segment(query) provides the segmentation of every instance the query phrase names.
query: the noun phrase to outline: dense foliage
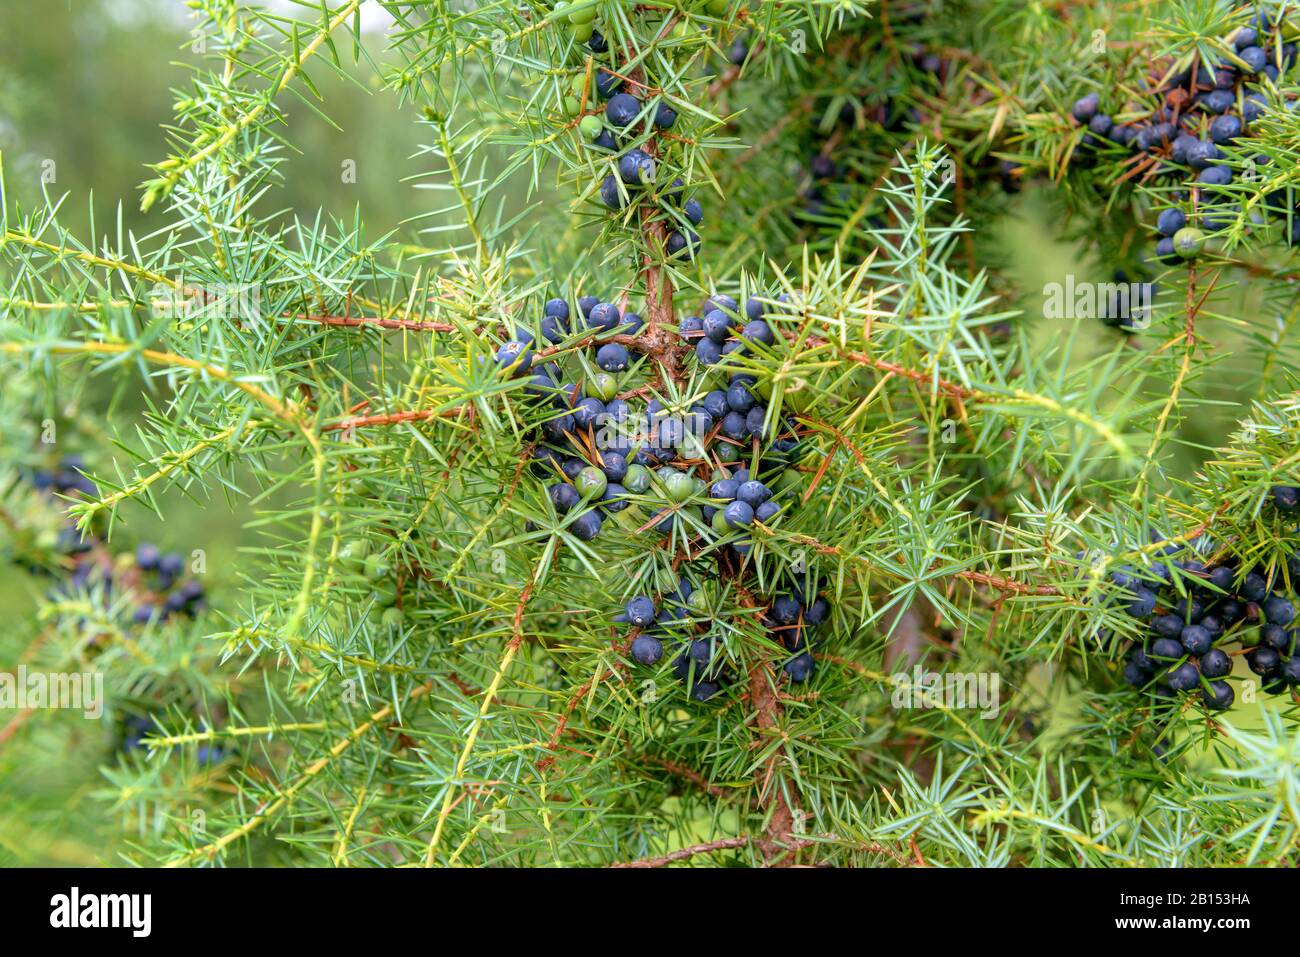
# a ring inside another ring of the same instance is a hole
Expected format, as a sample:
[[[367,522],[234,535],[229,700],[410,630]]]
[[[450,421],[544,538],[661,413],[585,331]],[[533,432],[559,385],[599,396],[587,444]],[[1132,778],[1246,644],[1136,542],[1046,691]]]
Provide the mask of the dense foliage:
[[[474,4],[375,3],[389,18],[382,49],[362,35],[363,0],[331,0],[287,14],[227,0],[192,0],[195,30],[165,141],[137,200],[148,229],[64,226],[63,198],[3,203],[1,510],[6,554],[42,594],[38,616],[2,641],[5,668],[103,673],[107,712],[97,723],[54,709],[15,710],[0,730],[9,832],[50,859],[252,864],[1251,865],[1293,861],[1300,832],[1299,668],[1293,620],[1300,567],[1300,410],[1295,252],[1300,206],[1300,14],[1288,0],[1244,4],[1183,0],[1135,5],[930,2],[495,0]],[[291,112],[330,122],[322,74],[378,89],[369,109],[409,113],[425,145],[402,229],[377,235],[362,208],[343,220],[276,200],[298,162],[284,125]],[[191,499],[214,529],[239,514],[254,536],[230,566],[212,567],[204,540],[145,542],[132,525]],[[1007,238],[1033,216],[1072,258],[1026,264]],[[88,802],[121,814],[93,839],[69,823]],[[69,753],[99,766],[99,784],[49,773]]]

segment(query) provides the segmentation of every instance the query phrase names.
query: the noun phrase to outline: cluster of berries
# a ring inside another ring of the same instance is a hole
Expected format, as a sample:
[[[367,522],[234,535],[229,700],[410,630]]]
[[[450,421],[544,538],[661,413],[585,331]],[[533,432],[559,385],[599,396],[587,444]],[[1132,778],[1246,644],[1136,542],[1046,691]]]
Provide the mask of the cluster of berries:
[[[568,528],[586,541],[599,535],[606,516],[636,505],[635,512],[650,510],[645,529],[692,538],[698,534],[724,538],[743,555],[749,548],[744,531],[755,521],[772,522],[781,508],[773,498],[799,482],[797,471],[789,469],[800,441],[794,421],[769,423],[768,409],[754,392],[758,381],[748,374],[731,375],[727,389],[714,389],[675,409],[654,398],[638,409],[621,394],[619,374],[630,368],[630,352],[618,342],[598,346],[594,356],[599,372],[584,377],[582,387],[565,381],[560,365],[551,361],[534,370],[526,390],[549,410],[533,452],[532,467],[536,474],[557,479],[547,490],[557,514],[575,513]],[[620,316],[616,305],[579,302],[587,324],[607,330],[641,327],[639,315]],[[704,339],[720,354],[718,341],[733,326],[736,304],[730,297],[714,296],[706,305],[714,338]],[[530,365],[529,350],[508,352],[513,369],[521,372]],[[557,298],[546,303],[547,318],[567,311],[567,303]],[[740,465],[752,446],[766,445],[754,456],[752,469]],[[758,320],[765,333],[763,341],[773,342],[769,326]]]
[[[775,523],[797,501],[802,482],[794,465],[802,452],[798,423],[770,415],[754,375],[731,374],[725,388],[716,388],[669,407],[656,397],[644,402],[644,389],[629,387],[641,364],[620,341],[598,344],[593,357],[576,350],[567,357],[575,365],[567,375],[558,361],[535,363],[532,332],[522,328],[498,352],[498,362],[515,376],[530,374],[523,391],[547,413],[532,443],[530,470],[548,483],[545,490],[556,522],[582,541],[591,541],[611,524],[626,536],[660,535],[694,550],[720,551],[739,568],[751,550],[751,527]],[[681,336],[700,339],[695,352],[707,366],[748,342],[771,346],[776,340],[756,298],[746,304],[747,321],[742,323],[735,299],[717,294],[706,301],[703,316],[682,320]],[[570,304],[559,298],[546,302],[536,333],[555,343],[572,332],[584,332],[598,339],[625,329],[634,348],[642,320],[635,313],[621,314],[617,306],[587,297],[577,301],[581,322],[570,324]],[[770,624],[800,657],[788,670],[793,680],[804,680],[812,671],[812,657],[795,637],[827,616],[825,601],[801,591],[773,602]],[[708,592],[683,579],[676,591],[629,606],[627,620],[640,627],[670,621],[689,625],[692,594],[701,603]],[[684,662],[695,696],[703,701],[720,687],[720,669]],[[647,632],[633,650],[634,660],[650,665],[662,655],[662,638]]]
[[[568,24],[570,34],[576,42],[587,43],[594,52],[603,52],[607,47],[604,37],[597,32],[596,27],[598,0],[557,0],[553,8],[556,18],[562,17]]]
[[[705,366],[712,366],[733,353],[743,354],[750,345],[758,344],[770,348],[775,344],[775,334],[767,319],[771,308],[757,298],[748,298],[742,314],[737,303],[731,296],[719,295],[710,298],[706,303],[702,316],[687,316],[679,324],[679,334],[687,343],[694,343],[696,359]],[[759,414],[765,418],[767,410],[760,405],[747,404],[745,408],[733,407],[733,411],[745,416],[753,415],[755,407],[760,410]],[[731,438],[739,440],[744,437],[743,431],[738,428],[727,429],[725,421],[722,430]],[[783,293],[775,301],[787,307],[791,304],[790,295]]]
[[[1266,13],[1259,13],[1251,26],[1240,27],[1225,39],[1230,50],[1214,62],[1200,64],[1163,78],[1153,91],[1161,99],[1159,107],[1138,121],[1121,123],[1100,109],[1101,97],[1093,92],[1075,102],[1071,111],[1076,122],[1089,128],[1081,144],[1094,152],[1107,143],[1149,154],[1155,174],[1180,182],[1191,192],[1175,192],[1179,204],[1162,210],[1157,221],[1156,257],[1167,265],[1199,256],[1210,233],[1225,229],[1237,217],[1230,208],[1198,210],[1203,189],[1227,186],[1235,178],[1221,146],[1241,146],[1250,135],[1250,128],[1268,106],[1267,92],[1284,73],[1295,71],[1297,44],[1283,41],[1281,24],[1274,24]],[[1266,197],[1266,209],[1283,220],[1287,242],[1300,244],[1300,212],[1289,189],[1283,187]],[[1247,161],[1257,167],[1270,163],[1268,156],[1259,155]]]
[[[142,543],[136,548],[133,565],[134,573],[130,576],[133,592],[140,600],[133,615],[133,621],[138,624],[165,619],[182,613],[195,618],[206,606],[206,597],[202,584],[194,578],[184,579],[184,560],[175,552],[162,553],[154,544]]]
[[[599,188],[600,199],[611,210],[620,211],[637,201],[648,200],[657,204],[667,213],[671,226],[665,238],[665,253],[671,257],[695,258],[701,240],[693,227],[699,227],[703,217],[702,207],[697,198],[685,196],[685,183],[678,177],[665,188],[656,191],[655,186],[660,179],[658,165],[647,137],[643,147],[629,145],[642,137],[637,132],[670,130],[679,116],[669,103],[659,99],[650,110],[641,99],[624,90],[625,80],[611,71],[601,68],[595,71],[594,88],[599,99],[606,101],[603,112],[590,112],[582,116],[578,129],[593,148],[612,155],[613,170],[605,176]],[[566,99],[566,109],[575,116],[582,112],[582,104],[589,100],[586,72],[574,77],[573,94]]]
[[[362,538],[352,540],[344,544],[339,551],[339,558],[345,569],[361,576],[368,584],[372,601],[369,613],[371,624],[377,628],[390,629],[400,629],[405,623],[405,615],[400,605],[401,596],[398,582],[391,565],[382,552],[375,551],[370,540]]]
[[[1150,622],[1150,632],[1132,647],[1123,671],[1126,682],[1136,688],[1151,688],[1158,696],[1171,697],[1200,687],[1206,707],[1222,711],[1232,706],[1236,695],[1226,679],[1233,669],[1232,655],[1244,652],[1249,669],[1262,679],[1264,690],[1272,694],[1285,694],[1300,683],[1300,655],[1296,655],[1295,602],[1284,591],[1300,582],[1300,553],[1291,557],[1285,574],[1263,568],[1236,568],[1227,563],[1209,567],[1197,559],[1175,560],[1171,567],[1157,563],[1144,573],[1127,568],[1112,573],[1111,580],[1125,592],[1127,614]],[[1175,572],[1185,586],[1185,596],[1170,590]],[[1235,644],[1242,650],[1231,652],[1225,649]],[[1169,555],[1179,548],[1171,545]]]
[[[642,329],[643,321],[639,314],[629,312],[625,316],[616,304],[600,301],[597,297],[585,296],[577,300],[579,320],[571,321],[572,312],[569,302],[561,298],[548,299],[543,308],[543,314],[535,330],[523,325],[516,326],[514,337],[497,348],[495,359],[498,365],[516,377],[532,371],[536,359],[535,344],[539,337],[554,345],[561,343],[571,335],[579,334],[601,339],[618,335],[633,336]],[[626,346],[616,342],[604,342],[595,352],[595,362],[606,373],[620,372],[628,368],[632,358]],[[557,385],[560,373],[555,363],[547,363],[538,368],[527,391],[534,395],[550,391]],[[562,419],[547,431],[558,435],[569,430],[567,420]]]
[[[184,564],[180,555],[173,553],[162,554],[151,544],[141,544],[134,554],[126,553],[114,557],[98,542],[92,542],[86,550],[76,555],[66,580],[50,590],[51,599],[92,590],[101,596],[106,609],[114,608],[113,595],[120,590],[130,599],[130,623],[136,625],[163,622],[181,615],[195,618],[206,608],[206,597],[202,584],[194,578],[183,578]]]
[[[629,600],[615,620],[635,626],[629,652],[634,662],[652,668],[664,658],[666,643],[673,648],[672,673],[686,684],[689,693],[696,701],[707,701],[719,692],[729,678],[723,633],[713,626],[714,618],[711,612],[715,590],[709,585],[694,584],[682,576],[676,588],[660,596],[638,595]],[[791,575],[783,592],[773,599],[763,615],[762,622],[791,655],[782,668],[794,684],[809,680],[816,666],[811,649],[816,642],[813,631],[830,616],[829,600],[815,593],[807,576]]]
[[[84,473],[84,461],[80,456],[70,455],[62,458],[55,469],[37,469],[26,476],[28,483],[39,492],[61,500],[93,496],[97,494],[97,487]],[[89,551],[93,545],[93,539],[78,529],[71,519],[66,517],[53,539],[39,543],[44,549],[64,555],[74,556]]]
[[[83,531],[65,514],[55,542],[41,543],[60,556],[59,568],[67,576],[50,590],[49,598],[56,599],[94,588],[102,597],[106,607],[111,607],[114,591],[123,590],[134,606],[130,620],[137,625],[164,620],[183,613],[193,618],[206,607],[204,589],[196,579],[184,579],[184,561],[178,553],[163,554],[156,546],[143,542],[134,553],[112,554],[103,539],[93,531]],[[79,499],[99,494],[96,485],[84,474],[84,461],[76,455],[63,458],[55,470],[37,469],[27,477],[37,491],[60,495],[59,507],[63,507],[63,499]]]

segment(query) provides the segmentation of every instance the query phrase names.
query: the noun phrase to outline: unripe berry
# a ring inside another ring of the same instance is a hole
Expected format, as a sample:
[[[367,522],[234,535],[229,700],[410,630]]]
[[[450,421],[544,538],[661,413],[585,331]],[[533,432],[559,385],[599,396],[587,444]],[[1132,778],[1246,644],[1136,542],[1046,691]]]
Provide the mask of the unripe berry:
[[[1193,227],[1185,227],[1177,232],[1172,239],[1175,252],[1183,259],[1191,259],[1199,255],[1204,246],[1206,236],[1200,229]]]

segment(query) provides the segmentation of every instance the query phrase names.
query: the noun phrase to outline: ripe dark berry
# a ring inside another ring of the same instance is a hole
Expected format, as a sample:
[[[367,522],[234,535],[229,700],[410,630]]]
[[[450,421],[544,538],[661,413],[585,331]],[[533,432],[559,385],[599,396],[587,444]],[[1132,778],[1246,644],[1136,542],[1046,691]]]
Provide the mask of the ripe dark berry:
[[[748,412],[754,406],[756,399],[746,386],[737,384],[730,387],[726,394],[727,402],[730,409],[743,414]]]
[[[1295,617],[1294,605],[1288,600],[1279,596],[1271,596],[1262,603],[1261,609],[1266,619],[1270,624],[1285,625],[1289,624]]]
[[[772,497],[772,492],[762,483],[756,480],[749,480],[739,486],[736,495],[736,499],[745,503],[756,509],[765,502]]]
[[[689,231],[685,234],[679,231],[674,231],[669,236],[665,244],[666,253],[671,257],[676,257],[685,252],[687,258],[693,258],[699,245],[699,236]]]
[[[1125,611],[1131,616],[1137,618],[1146,618],[1150,616],[1156,605],[1157,597],[1155,593],[1143,587],[1138,587],[1132,591],[1132,595],[1125,605]]]
[[[721,346],[717,343],[706,337],[702,337],[696,344],[696,355],[698,360],[705,365],[712,365],[716,363],[720,360],[722,355]]]
[[[627,489],[616,482],[610,481],[601,496],[599,503],[606,512],[612,513],[622,511],[630,504],[627,499]]]
[[[708,302],[708,308],[704,311],[720,310],[730,317],[734,317],[738,316],[738,302],[732,297],[725,294],[714,294],[709,297]]]
[[[767,501],[758,506],[755,510],[755,519],[764,524],[768,524],[780,511],[780,506],[776,503],[772,501]]]
[[[1246,65],[1249,73],[1260,73],[1268,64],[1268,55],[1263,49],[1257,46],[1249,46],[1239,50],[1238,56]]]
[[[1199,683],[1199,673],[1194,665],[1189,662],[1185,662],[1170,669],[1163,677],[1163,681],[1171,690],[1180,692],[1190,690]]]
[[[1243,580],[1240,587],[1240,595],[1248,601],[1256,603],[1262,602],[1268,595],[1269,591],[1268,584],[1262,576],[1252,571]]]
[[[594,53],[600,54],[608,51],[608,45],[606,40],[602,34],[598,31],[593,31],[592,35],[587,41],[589,49]]]
[[[1131,660],[1125,663],[1123,670],[1123,677],[1125,682],[1129,685],[1135,688],[1142,688],[1149,682],[1152,676],[1151,673],[1143,669],[1134,661]]]
[[[1172,612],[1176,615],[1186,624],[1200,619],[1204,616],[1206,609],[1204,603],[1198,598],[1193,597],[1180,599],[1174,606]]]
[[[712,660],[714,652],[713,642],[707,638],[693,640],[688,649],[687,654],[695,668],[697,674],[702,674],[706,672]]]
[[[611,96],[606,106],[605,116],[610,124],[621,129],[626,127],[634,121],[641,110],[641,102],[629,94],[623,93],[618,93]]]
[[[1294,686],[1300,685],[1300,656],[1294,656],[1282,663],[1278,669],[1278,676],[1289,685]]]
[[[781,625],[792,625],[798,622],[802,609],[801,603],[795,598],[791,596],[780,596],[774,600],[771,610],[771,617]]]
[[[830,612],[830,604],[828,600],[822,597],[817,597],[804,610],[803,618],[805,625],[816,626],[826,620]]]
[[[1199,660],[1200,669],[1203,676],[1211,679],[1224,677],[1231,673],[1232,667],[1231,659],[1222,649],[1212,648],[1201,656]]]
[[[1280,510],[1289,512],[1300,509],[1300,487],[1284,486],[1279,485],[1271,488],[1270,492],[1274,505]]]
[[[677,112],[663,102],[660,102],[657,106],[654,116],[653,124],[660,129],[670,129],[674,124],[677,118]]]
[[[1090,93],[1074,102],[1071,112],[1073,116],[1078,122],[1086,124],[1097,114],[1099,106],[1099,95],[1095,93]]]
[[[625,607],[625,613],[628,621],[635,625],[643,627],[652,623],[656,615],[656,608],[652,599],[646,596],[637,596],[628,601]]]
[[[1212,114],[1222,114],[1233,106],[1235,99],[1231,90],[1223,89],[1214,89],[1197,97],[1197,103],[1208,112]]]
[[[1254,123],[1263,113],[1267,107],[1267,101],[1260,92],[1252,92],[1243,99],[1242,108],[1243,119],[1247,123]]]
[[[601,98],[608,99],[615,95],[622,87],[623,82],[621,78],[617,77],[606,70],[602,69],[597,72],[596,83],[596,89]]]
[[[1260,638],[1263,644],[1276,650],[1285,655],[1290,655],[1294,647],[1295,635],[1280,624],[1269,623],[1260,629]]]
[[[752,320],[743,327],[741,334],[743,338],[752,342],[759,342],[769,346],[774,343],[775,337],[768,323],[762,320]]]
[[[1213,639],[1209,631],[1199,625],[1190,625],[1181,632],[1181,643],[1188,653],[1194,656],[1202,655],[1212,647]]]
[[[527,344],[516,340],[504,342],[497,350],[495,356],[498,365],[516,375],[526,371],[531,363],[532,354]]]
[[[1221,186],[1229,184],[1232,180],[1232,174],[1230,170],[1225,167],[1219,166],[1212,166],[1201,171],[1198,177],[1198,182],[1204,185],[1213,186]]]
[[[1180,636],[1185,625],[1182,619],[1178,615],[1167,614],[1156,617],[1152,624],[1152,629],[1156,634],[1164,637],[1175,638]]]
[[[740,484],[733,479],[723,479],[714,483],[710,490],[710,496],[715,499],[726,501],[730,501],[735,499]]]
[[[597,304],[587,313],[586,317],[591,327],[604,331],[611,331],[617,327],[621,319],[620,311],[615,304],[602,302]]]
[[[566,483],[555,483],[547,488],[552,502],[558,512],[565,513],[577,505],[581,497],[574,487]]]
[[[604,402],[592,397],[587,397],[578,401],[573,408],[572,417],[578,428],[583,429],[598,425],[605,412]]]
[[[726,314],[719,310],[712,310],[704,316],[702,327],[705,335],[715,342],[720,344],[726,341],[730,332],[731,320]]]
[[[789,675],[792,682],[802,683],[812,675],[815,664],[813,657],[809,652],[804,652],[784,665],[784,672]]]
[[[1187,163],[1196,169],[1204,169],[1221,158],[1222,154],[1217,145],[1212,142],[1203,140],[1198,140],[1188,146],[1186,151]]]
[[[1202,699],[1207,708],[1218,711],[1224,711],[1231,707],[1235,699],[1233,688],[1227,682],[1219,681],[1210,683],[1208,687],[1202,690]]]
[[[573,522],[570,527],[574,534],[580,539],[590,541],[598,536],[604,519],[598,510],[592,509],[578,516]]]
[[[654,182],[657,170],[655,162],[648,154],[639,149],[631,149],[618,159],[618,167],[620,178],[629,185],[643,186]]]
[[[684,214],[692,225],[698,226],[702,222],[703,214],[702,207],[698,200],[693,198],[688,200],[683,204],[682,209]]]
[[[1210,571],[1208,578],[1209,583],[1221,592],[1228,592],[1232,589],[1234,582],[1234,575],[1231,569],[1225,566],[1219,566]]]
[[[730,411],[721,419],[720,430],[723,435],[735,441],[742,441],[748,437],[748,431],[744,415],[734,411]]]
[[[1271,675],[1277,668],[1281,660],[1278,651],[1268,646],[1260,645],[1248,652],[1246,657],[1250,668],[1254,673],[1262,677]]]
[[[754,517],[753,508],[744,502],[734,501],[725,507],[722,513],[727,525],[732,528],[748,527],[752,522]]]
[[[694,341],[703,330],[703,323],[701,318],[697,316],[687,316],[679,323],[679,335],[689,341]]]
[[[1176,163],[1184,164],[1188,162],[1187,152],[1190,146],[1199,141],[1196,137],[1188,133],[1181,133],[1175,137],[1171,145],[1170,158]]]
[[[715,421],[724,416],[729,409],[726,399],[726,393],[721,390],[712,390],[701,400],[701,404]]]
[[[617,451],[605,451],[600,454],[600,465],[602,470],[609,482],[620,482],[626,477],[629,467],[626,459],[622,453]]]
[[[632,641],[631,650],[631,656],[639,664],[649,666],[656,664],[663,656],[663,644],[655,637],[647,635],[640,635]]]
[[[614,210],[619,210],[625,207],[629,201],[624,190],[621,186],[618,178],[611,174],[605,177],[600,188],[600,196],[606,206]]]
[[[1180,262],[1181,258],[1177,253],[1174,247],[1173,239],[1170,237],[1165,237],[1158,240],[1155,250],[1156,257],[1163,263],[1170,265]]]
[[[1220,602],[1216,607],[1217,616],[1226,626],[1240,621],[1246,616],[1246,606],[1242,603],[1233,599],[1227,599]]]
[[[1169,638],[1160,638],[1151,643],[1150,656],[1159,662],[1165,664],[1184,658],[1185,651],[1180,641]]]
[[[159,559],[158,570],[161,575],[167,578],[174,578],[180,575],[184,569],[183,560],[179,554],[173,553],[166,553]]]
[[[629,354],[626,347],[617,343],[607,343],[599,348],[596,354],[596,363],[602,369],[608,372],[616,372],[625,370],[628,366],[629,360]]]
[[[1210,138],[1217,144],[1226,144],[1240,136],[1242,132],[1242,121],[1231,114],[1224,114],[1216,117],[1210,124]]]
[[[1179,209],[1171,207],[1162,211],[1157,220],[1157,230],[1161,235],[1171,237],[1186,225],[1186,215]]]
[[[691,691],[691,696],[695,701],[705,702],[712,698],[720,691],[720,687],[717,683],[709,681],[698,681],[694,685]]]

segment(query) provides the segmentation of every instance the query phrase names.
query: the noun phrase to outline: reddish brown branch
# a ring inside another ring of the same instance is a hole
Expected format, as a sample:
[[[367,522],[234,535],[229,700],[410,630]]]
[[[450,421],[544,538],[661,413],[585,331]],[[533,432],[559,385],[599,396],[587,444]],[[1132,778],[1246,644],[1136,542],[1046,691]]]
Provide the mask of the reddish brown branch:
[[[657,868],[701,854],[722,850],[746,847],[751,843],[751,837],[728,838],[689,846],[658,857],[652,857],[610,865],[611,868]]]

